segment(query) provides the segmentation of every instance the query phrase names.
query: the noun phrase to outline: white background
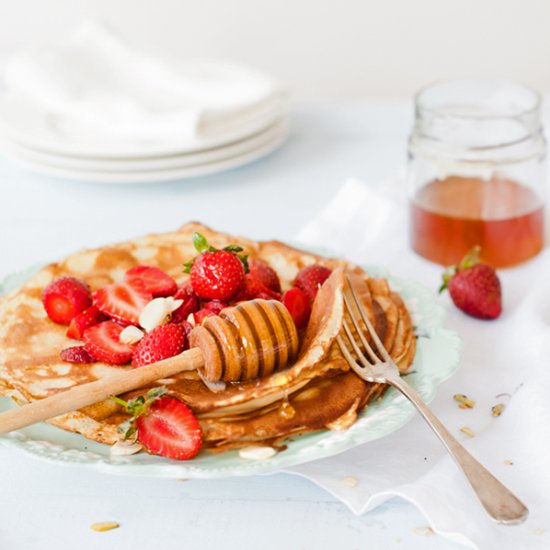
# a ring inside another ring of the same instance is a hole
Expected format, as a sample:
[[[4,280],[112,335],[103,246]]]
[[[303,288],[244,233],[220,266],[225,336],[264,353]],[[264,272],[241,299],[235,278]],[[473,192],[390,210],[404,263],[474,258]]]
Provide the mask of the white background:
[[[550,1],[544,0],[174,0],[0,0],[0,56],[4,56],[34,41],[46,41],[68,32],[83,19],[98,17],[109,23],[132,43],[152,52],[179,58],[225,58],[265,68],[290,85],[299,99],[340,99],[372,97],[408,97],[420,86],[435,79],[452,76],[506,76],[518,79],[545,92],[550,91]]]

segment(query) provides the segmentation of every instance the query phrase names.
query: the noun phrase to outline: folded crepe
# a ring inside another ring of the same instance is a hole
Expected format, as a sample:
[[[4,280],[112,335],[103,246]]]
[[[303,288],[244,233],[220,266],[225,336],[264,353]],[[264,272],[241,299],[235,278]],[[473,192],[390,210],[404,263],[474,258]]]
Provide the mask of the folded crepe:
[[[278,273],[283,289],[289,288],[299,270],[311,264],[324,264],[334,271],[318,292],[314,303],[311,318],[302,340],[298,359],[285,370],[251,381],[227,384],[222,390],[206,385],[196,372],[186,372],[154,383],[168,387],[168,393],[186,403],[196,415],[203,430],[205,447],[219,451],[251,444],[279,445],[289,436],[322,429],[346,429],[354,423],[359,412],[384,392],[384,385],[365,383],[350,369],[334,340],[342,329],[344,311],[342,293],[345,270],[351,275],[360,291],[360,298],[383,343],[403,373],[409,368],[415,356],[416,341],[410,316],[401,298],[391,290],[386,280],[369,277],[362,269],[343,260],[327,258],[274,241],[258,242],[217,232],[197,223],[188,223],[176,232],[150,235],[127,242],[79,252],[58,263],[51,264],[43,268],[20,288],[0,299],[0,394],[11,397],[20,404],[46,397],[78,385],[106,377],[130,366],[113,366],[98,362],[90,364],[67,363],[60,359],[59,351],[75,343],[65,336],[66,328],[49,320],[42,305],[41,294],[46,285],[58,276],[69,275],[84,279],[93,290],[121,279],[129,268],[141,263],[158,267],[182,283],[188,278],[181,266],[195,254],[191,236],[195,230],[205,235],[210,244],[218,248],[234,243],[240,245],[251,258],[259,259],[272,266]],[[115,402],[109,400],[51,419],[51,424],[102,443],[113,444],[121,438],[117,427],[129,417]],[[129,399],[146,391],[149,386],[122,396]]]

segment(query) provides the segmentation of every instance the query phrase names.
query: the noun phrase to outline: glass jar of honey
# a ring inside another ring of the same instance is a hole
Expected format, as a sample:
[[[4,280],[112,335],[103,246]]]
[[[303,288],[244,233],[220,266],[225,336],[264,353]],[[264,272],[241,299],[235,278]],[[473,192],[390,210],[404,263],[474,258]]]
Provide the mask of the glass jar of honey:
[[[505,267],[518,264],[536,255],[544,245],[544,209],[546,189],[546,145],[541,126],[541,103],[539,93],[515,82],[488,80],[455,80],[438,83],[421,90],[415,98],[415,124],[409,140],[409,162],[408,177],[410,208],[410,232],[412,248],[427,259],[443,265],[456,264],[475,244],[481,247],[481,259],[495,267]]]

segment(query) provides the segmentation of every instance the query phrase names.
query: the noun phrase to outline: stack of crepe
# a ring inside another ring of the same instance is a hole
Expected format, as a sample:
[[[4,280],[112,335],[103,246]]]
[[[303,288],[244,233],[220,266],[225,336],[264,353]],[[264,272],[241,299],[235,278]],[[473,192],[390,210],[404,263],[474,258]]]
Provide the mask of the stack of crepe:
[[[103,378],[131,366],[113,366],[102,363],[74,364],[63,362],[59,357],[60,350],[75,344],[65,336],[66,328],[48,320],[41,301],[42,289],[57,276],[69,275],[84,279],[93,290],[120,279],[130,267],[140,264],[157,266],[181,283],[187,278],[181,266],[194,255],[191,235],[196,231],[203,233],[212,245],[220,248],[231,243],[240,244],[249,256],[267,262],[277,271],[283,288],[289,288],[299,269],[317,263],[330,267],[334,271],[317,295],[308,327],[302,336],[301,351],[295,364],[280,372],[252,381],[228,384],[223,387],[207,387],[195,372],[186,372],[155,383],[167,387],[170,394],[185,402],[195,413],[203,429],[205,448],[218,451],[249,445],[279,445],[290,436],[322,429],[343,430],[352,425],[360,411],[384,392],[384,385],[366,383],[350,370],[334,339],[342,329],[344,311],[342,293],[345,271],[351,274],[359,288],[361,299],[381,339],[402,372],[408,370],[415,356],[416,342],[410,316],[400,296],[391,290],[386,280],[373,278],[358,267],[342,260],[325,258],[275,241],[257,242],[217,232],[197,223],[188,223],[176,232],[150,235],[127,242],[79,252],[58,263],[46,266],[20,288],[0,300],[0,394],[11,397],[20,404],[43,398],[81,384]],[[109,400],[51,419],[51,424],[105,444],[113,444],[121,438],[117,427],[128,417],[114,402]],[[124,397],[128,398],[144,392],[143,388]]]

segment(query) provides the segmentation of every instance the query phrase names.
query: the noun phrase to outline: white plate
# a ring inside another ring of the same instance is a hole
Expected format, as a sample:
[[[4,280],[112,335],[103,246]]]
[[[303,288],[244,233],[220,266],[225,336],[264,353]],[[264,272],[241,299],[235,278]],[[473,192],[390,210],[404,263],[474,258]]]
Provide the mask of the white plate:
[[[291,438],[286,449],[269,459],[261,461],[242,460],[236,450],[214,455],[202,453],[190,461],[178,461],[142,453],[124,457],[111,457],[108,447],[42,423],[1,437],[0,443],[39,458],[60,464],[80,465],[113,474],[173,478],[216,478],[270,473],[288,467],[337,454],[370,441],[386,436],[406,424],[415,415],[415,409],[404,396],[390,388],[381,400],[377,400],[360,413],[358,421],[348,430],[340,431],[325,430]],[[386,275],[394,289],[400,292],[412,313],[418,336],[417,353],[407,380],[427,402],[431,401],[435,395],[437,386],[452,375],[459,364],[461,341],[457,334],[444,328],[445,310],[436,302],[434,293],[409,280],[388,277],[385,270],[370,267],[367,271],[375,276]],[[18,286],[35,272],[37,268],[15,275],[3,282],[4,293]],[[3,397],[0,401],[0,411],[13,406],[9,399]]]
[[[219,159],[208,162],[186,165],[186,160],[182,158],[182,164],[162,169],[127,171],[119,171],[80,169],[65,165],[64,157],[49,157],[46,163],[43,156],[37,158],[35,153],[21,148],[11,147],[9,151],[7,147],[2,146],[11,158],[26,168],[34,172],[72,180],[109,184],[116,184],[149,183],[193,178],[220,172],[250,163],[272,152],[281,146],[288,134],[288,126],[284,121],[270,132],[268,136],[262,135],[260,139],[255,140],[251,148],[246,147],[240,152],[229,156],[221,155]]]
[[[76,171],[109,172],[127,172],[158,171],[188,167],[207,164],[230,158],[253,151],[275,139],[286,131],[289,122],[284,118],[280,118],[271,126],[251,136],[228,145],[198,152],[171,156],[127,159],[109,159],[81,158],[47,153],[28,148],[13,141],[5,139],[0,139],[0,150],[11,156],[23,158],[36,164],[43,164]]]
[[[142,141],[129,142],[115,136],[103,134],[69,121],[57,114],[46,111],[34,102],[20,95],[5,93],[0,96],[0,136],[28,148],[47,153],[85,158],[124,159],[174,155],[200,151],[217,147],[238,141],[262,131],[288,113],[288,102],[285,96],[278,96],[260,106],[253,107],[226,121],[224,125],[217,124],[211,129],[206,121],[200,136],[178,142]]]

